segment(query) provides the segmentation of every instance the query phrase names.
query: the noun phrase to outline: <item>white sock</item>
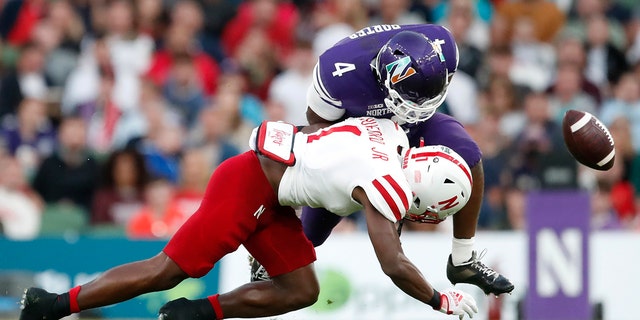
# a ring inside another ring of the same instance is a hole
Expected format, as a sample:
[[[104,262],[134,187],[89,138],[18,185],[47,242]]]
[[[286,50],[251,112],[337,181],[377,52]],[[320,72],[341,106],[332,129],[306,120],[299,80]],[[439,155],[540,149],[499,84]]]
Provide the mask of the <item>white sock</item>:
[[[474,243],[474,239],[473,237],[469,239],[462,239],[452,238],[452,263],[456,266],[464,263],[471,259]]]

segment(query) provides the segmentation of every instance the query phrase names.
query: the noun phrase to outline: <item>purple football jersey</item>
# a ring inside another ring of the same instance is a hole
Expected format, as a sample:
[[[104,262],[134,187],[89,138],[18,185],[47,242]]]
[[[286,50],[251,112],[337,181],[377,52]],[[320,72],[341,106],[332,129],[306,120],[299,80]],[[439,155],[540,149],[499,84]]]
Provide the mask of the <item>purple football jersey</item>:
[[[367,116],[381,118],[391,118],[393,114],[384,103],[385,93],[378,82],[371,64],[381,47],[385,45],[390,38],[401,31],[414,31],[422,34],[441,47],[449,74],[455,73],[458,62],[458,50],[452,34],[443,26],[428,24],[416,25],[379,25],[367,27],[340,41],[321,55],[314,71],[313,84],[309,89],[307,99],[308,106],[321,117],[331,121],[349,117]],[[479,162],[481,155],[478,147],[458,121],[448,116],[436,113],[433,117],[422,123],[412,125],[408,133],[411,146],[418,146],[420,136],[425,139],[425,143],[431,145],[439,144],[447,146],[459,153],[471,167]]]

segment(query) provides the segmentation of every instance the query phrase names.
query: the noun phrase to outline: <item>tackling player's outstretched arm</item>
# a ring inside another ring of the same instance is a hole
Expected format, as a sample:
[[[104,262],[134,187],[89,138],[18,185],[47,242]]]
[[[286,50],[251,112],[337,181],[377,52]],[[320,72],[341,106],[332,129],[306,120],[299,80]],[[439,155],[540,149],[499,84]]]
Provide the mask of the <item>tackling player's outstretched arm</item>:
[[[447,314],[457,315],[461,320],[466,313],[471,319],[478,310],[476,303],[472,296],[460,290],[450,289],[440,292],[436,291],[428,282],[419,270],[406,256],[403,252],[395,224],[383,216],[371,203],[363,188],[357,186],[352,193],[352,197],[363,205],[369,236],[375,252],[384,273],[391,278],[395,285],[407,294],[441,312]]]

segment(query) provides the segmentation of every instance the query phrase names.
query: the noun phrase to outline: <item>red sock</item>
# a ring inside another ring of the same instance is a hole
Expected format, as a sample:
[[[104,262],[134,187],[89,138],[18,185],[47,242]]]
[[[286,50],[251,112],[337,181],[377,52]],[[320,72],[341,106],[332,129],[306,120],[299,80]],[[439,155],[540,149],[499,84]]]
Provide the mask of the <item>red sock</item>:
[[[70,309],[71,313],[76,313],[80,312],[80,309],[77,300],[78,295],[81,289],[81,286],[76,286],[69,291],[69,297]]]
[[[215,313],[216,319],[222,319],[224,318],[221,306],[218,297],[219,299],[219,294],[218,294],[211,296],[207,297],[213,308]]]

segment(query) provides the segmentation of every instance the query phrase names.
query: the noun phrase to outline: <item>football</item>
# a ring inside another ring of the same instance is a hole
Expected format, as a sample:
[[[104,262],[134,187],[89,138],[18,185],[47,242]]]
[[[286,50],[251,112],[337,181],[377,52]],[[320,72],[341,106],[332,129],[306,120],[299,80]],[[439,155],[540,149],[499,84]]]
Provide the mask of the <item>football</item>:
[[[576,160],[580,163],[588,167],[598,170],[604,171],[608,170],[613,166],[615,159],[615,151],[613,139],[608,129],[603,125],[601,121],[591,114],[587,112],[576,110],[570,110],[565,113],[562,123],[563,136],[566,147]]]

